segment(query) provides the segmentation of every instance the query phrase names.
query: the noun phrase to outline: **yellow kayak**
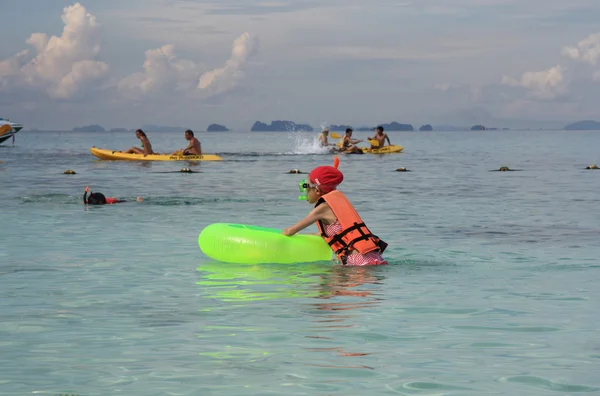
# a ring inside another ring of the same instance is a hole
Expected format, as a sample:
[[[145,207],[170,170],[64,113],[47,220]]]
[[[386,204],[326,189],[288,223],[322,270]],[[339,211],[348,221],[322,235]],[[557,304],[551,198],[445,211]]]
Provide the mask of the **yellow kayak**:
[[[214,154],[192,155],[186,155],[152,154],[145,156],[142,154],[130,154],[112,150],[100,149],[93,147],[90,150],[93,155],[101,159],[108,160],[144,161],[219,161],[224,160],[219,156]]]
[[[403,151],[403,146],[397,145],[391,145],[389,146],[385,146],[380,148],[372,149],[366,148],[362,148],[362,149],[364,153],[377,154],[399,153]]]

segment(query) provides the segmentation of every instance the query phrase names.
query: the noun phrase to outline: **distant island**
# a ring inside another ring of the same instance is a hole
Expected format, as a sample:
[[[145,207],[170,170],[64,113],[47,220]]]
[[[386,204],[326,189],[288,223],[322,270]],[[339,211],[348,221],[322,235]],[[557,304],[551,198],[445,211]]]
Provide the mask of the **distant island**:
[[[340,131],[345,132],[346,129],[351,128],[352,130],[352,126],[346,125],[337,125],[333,124],[329,126],[329,130],[332,131]]]
[[[486,130],[487,128],[483,125],[476,125],[472,127],[471,128],[472,131],[481,130]]]
[[[392,122],[388,124],[380,124],[384,129],[384,131],[414,131],[413,125],[409,124],[402,124],[395,121]]]
[[[165,126],[149,124],[150,125],[144,125],[140,128],[146,132],[183,132],[188,129],[180,126]]]
[[[105,132],[105,130],[102,126],[95,124],[91,125],[90,125],[79,127],[75,127],[71,130],[74,132]]]
[[[429,124],[424,124],[426,125],[422,125],[419,130],[422,131],[433,131],[433,127]]]
[[[146,132],[184,132],[187,128],[176,126],[145,125],[139,128]],[[80,127],[75,127],[71,130],[74,132],[104,132],[107,130],[100,125],[96,124],[89,125]],[[136,129],[130,129],[124,128],[118,127],[120,128],[111,128],[108,132],[132,132]]]
[[[210,132],[225,132],[230,131],[228,128],[222,125],[216,124],[211,124],[207,127],[207,131]]]
[[[314,131],[313,127],[307,124],[296,124],[295,122],[282,120],[276,120],[272,121],[270,125],[257,121],[253,124],[251,131],[256,132],[293,131],[303,131],[310,132]]]
[[[565,126],[564,129],[567,130],[600,130],[600,122],[595,121],[591,120],[582,120]]]
[[[435,128],[436,131],[466,131],[470,128],[465,126],[461,126],[447,125],[443,124],[441,125],[436,125]]]

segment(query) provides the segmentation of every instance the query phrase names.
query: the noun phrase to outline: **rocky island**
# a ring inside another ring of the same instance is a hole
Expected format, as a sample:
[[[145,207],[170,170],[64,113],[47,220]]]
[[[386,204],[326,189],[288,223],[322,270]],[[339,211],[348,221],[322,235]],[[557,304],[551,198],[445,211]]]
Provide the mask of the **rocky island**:
[[[230,131],[228,128],[222,125],[216,124],[211,124],[206,128],[207,132],[225,132]]]
[[[583,120],[565,126],[564,129],[567,130],[600,130],[600,122],[599,122],[592,120]]]
[[[273,132],[277,131],[281,132],[294,131],[303,131],[310,132],[314,131],[313,127],[307,124],[296,124],[295,122],[282,120],[276,120],[272,121],[270,125],[258,121],[252,126],[251,131],[256,132]]]
[[[105,132],[105,129],[101,126],[97,124],[92,124],[94,125],[90,125],[79,127],[75,127],[71,130],[74,132]]]
[[[392,122],[388,124],[380,124],[384,129],[384,131],[414,131],[413,125],[409,124],[402,124],[395,121]]]

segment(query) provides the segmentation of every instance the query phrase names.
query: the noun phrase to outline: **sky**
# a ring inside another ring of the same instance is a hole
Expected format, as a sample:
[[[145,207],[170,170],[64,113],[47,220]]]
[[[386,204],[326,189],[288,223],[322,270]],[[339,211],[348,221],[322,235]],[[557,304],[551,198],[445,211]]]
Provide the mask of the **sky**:
[[[69,129],[79,125],[99,124],[107,128],[119,127],[136,128],[145,124],[172,125],[201,130],[213,122],[238,130],[249,130],[255,121],[287,120],[314,125],[342,124],[369,126],[392,121],[411,123],[416,127],[426,123],[466,126],[481,123],[491,127],[561,127],[566,123],[584,119],[600,119],[600,0],[135,0],[83,0],[79,2],[59,0],[0,0],[3,29],[0,50],[0,115],[37,129]]]

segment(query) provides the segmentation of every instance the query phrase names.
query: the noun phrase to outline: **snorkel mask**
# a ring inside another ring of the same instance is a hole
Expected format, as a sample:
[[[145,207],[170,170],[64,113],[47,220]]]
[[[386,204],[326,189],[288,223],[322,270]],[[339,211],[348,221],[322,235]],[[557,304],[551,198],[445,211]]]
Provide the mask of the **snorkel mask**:
[[[307,179],[304,179],[299,182],[299,191],[305,194],[303,195],[298,196],[298,199],[301,200],[307,200],[308,198],[307,193],[308,195],[308,189],[310,186],[310,185]]]

